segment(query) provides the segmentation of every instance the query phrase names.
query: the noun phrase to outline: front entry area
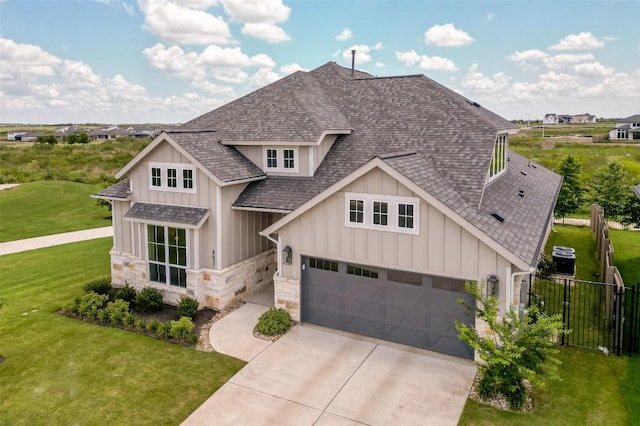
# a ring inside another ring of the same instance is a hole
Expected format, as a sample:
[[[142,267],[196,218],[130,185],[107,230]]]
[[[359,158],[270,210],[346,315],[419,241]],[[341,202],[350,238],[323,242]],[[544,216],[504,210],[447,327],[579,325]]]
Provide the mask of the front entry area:
[[[469,346],[458,339],[454,319],[470,325],[474,324],[473,312],[467,312],[467,308],[456,301],[461,298],[470,306],[474,306],[473,297],[464,292],[464,281],[442,277],[424,275],[411,272],[384,269],[310,257],[302,257],[302,321],[430,350],[472,359],[474,354]]]

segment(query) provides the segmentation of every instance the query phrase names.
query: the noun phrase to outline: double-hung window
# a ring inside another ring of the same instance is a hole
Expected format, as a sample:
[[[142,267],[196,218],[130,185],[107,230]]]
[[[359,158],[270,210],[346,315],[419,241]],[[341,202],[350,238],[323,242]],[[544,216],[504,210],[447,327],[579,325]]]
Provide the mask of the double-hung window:
[[[298,160],[297,162],[298,148],[267,147],[264,150],[264,170],[267,172],[292,173],[298,173]]]
[[[181,192],[196,193],[196,176],[195,167],[189,164],[167,163],[149,163],[149,187],[151,190],[162,191]]]
[[[186,233],[185,229],[151,225],[147,225],[147,241],[149,268],[149,280],[153,282],[162,283],[179,287],[186,287],[187,252]]]
[[[419,198],[355,193],[345,193],[345,226],[350,227],[405,233],[419,234]]]

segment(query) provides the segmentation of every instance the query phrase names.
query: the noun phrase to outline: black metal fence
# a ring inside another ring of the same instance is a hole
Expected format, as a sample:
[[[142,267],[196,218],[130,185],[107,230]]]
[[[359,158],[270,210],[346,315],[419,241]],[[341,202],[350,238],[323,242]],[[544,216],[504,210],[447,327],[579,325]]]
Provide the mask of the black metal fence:
[[[565,328],[572,331],[568,334],[563,335],[558,343],[568,346],[573,346],[602,351],[606,353],[612,352],[618,355],[640,352],[640,290],[638,286],[630,287],[619,286],[615,284],[578,280],[571,277],[544,278],[531,276],[527,306],[538,305],[544,313],[561,315]]]

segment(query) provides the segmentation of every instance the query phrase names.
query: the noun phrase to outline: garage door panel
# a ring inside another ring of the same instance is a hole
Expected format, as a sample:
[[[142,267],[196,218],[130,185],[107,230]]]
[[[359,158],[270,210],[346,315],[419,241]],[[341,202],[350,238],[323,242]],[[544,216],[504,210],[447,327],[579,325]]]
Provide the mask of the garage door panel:
[[[474,323],[473,317],[466,317],[466,308],[458,303],[457,299],[462,297],[473,307],[473,299],[470,295],[453,290],[463,288],[462,283],[449,279],[437,279],[437,277],[427,277],[423,280],[418,280],[415,273],[389,272],[390,277],[415,277],[411,284],[388,280],[383,279],[384,273],[375,278],[346,274],[347,268],[345,263],[331,271],[309,268],[309,258],[303,258],[304,267],[302,273],[302,298],[303,304],[302,320],[308,322],[427,349],[472,358],[473,352],[470,347],[458,339],[453,321],[457,320],[470,324]],[[315,261],[315,265],[337,264],[333,261]],[[430,283],[447,283],[434,289]]]

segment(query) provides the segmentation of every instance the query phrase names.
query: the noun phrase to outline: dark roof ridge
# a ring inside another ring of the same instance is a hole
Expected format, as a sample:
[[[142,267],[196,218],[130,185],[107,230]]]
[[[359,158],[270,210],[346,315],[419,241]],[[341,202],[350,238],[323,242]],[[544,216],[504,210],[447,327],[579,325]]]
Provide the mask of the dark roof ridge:
[[[354,78],[351,80],[358,81],[374,80],[389,79],[412,78],[421,77],[427,77],[423,74],[409,74],[405,75],[401,75],[381,76],[376,76],[366,77]]]
[[[413,155],[417,155],[417,152],[413,151],[397,151],[399,152],[394,152],[383,154],[378,154],[373,157],[374,158],[379,158],[383,160],[391,159],[396,158],[405,157]]]
[[[217,131],[214,129],[190,129],[186,128],[182,129],[180,128],[175,128],[177,129],[164,130],[165,133],[170,134],[188,134],[209,133],[213,133]]]

